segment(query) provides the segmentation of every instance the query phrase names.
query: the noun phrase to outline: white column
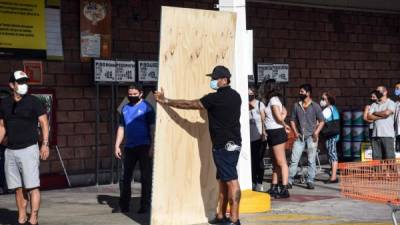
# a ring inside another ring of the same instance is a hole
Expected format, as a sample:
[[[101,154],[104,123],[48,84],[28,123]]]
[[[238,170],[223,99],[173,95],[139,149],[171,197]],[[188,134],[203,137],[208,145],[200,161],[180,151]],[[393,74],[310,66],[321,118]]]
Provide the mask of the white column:
[[[219,0],[219,11],[232,11],[237,13],[236,39],[235,44],[235,60],[234,62],[235,68],[231,68],[232,78],[231,86],[240,94],[242,99],[241,116],[240,121],[241,125],[242,145],[242,150],[238,165],[239,180],[242,190],[252,189],[251,168],[250,136],[249,125],[248,91],[248,75],[253,74],[253,35],[252,31],[246,31],[246,17],[245,0]]]

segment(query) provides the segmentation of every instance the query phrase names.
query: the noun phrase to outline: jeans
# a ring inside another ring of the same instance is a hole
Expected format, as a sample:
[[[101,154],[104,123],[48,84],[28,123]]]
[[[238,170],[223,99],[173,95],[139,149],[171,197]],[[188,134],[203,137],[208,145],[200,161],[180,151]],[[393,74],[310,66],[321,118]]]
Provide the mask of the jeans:
[[[313,183],[316,173],[316,161],[317,149],[318,143],[313,141],[312,137],[311,136],[309,137],[304,139],[304,141],[300,138],[296,139],[293,145],[291,159],[289,169],[289,183],[292,184],[295,176],[297,173],[297,168],[303,151],[306,150],[308,158],[307,177],[307,183]]]
[[[141,198],[140,200],[142,208],[149,209],[151,202],[151,193],[152,171],[152,159],[149,155],[150,145],[143,145],[132,148],[125,148],[124,152],[123,167],[123,175],[120,181],[120,199],[119,204],[122,209],[129,209],[130,202],[131,198],[131,185],[133,174],[134,169],[137,162],[139,161],[140,170],[141,176]]]

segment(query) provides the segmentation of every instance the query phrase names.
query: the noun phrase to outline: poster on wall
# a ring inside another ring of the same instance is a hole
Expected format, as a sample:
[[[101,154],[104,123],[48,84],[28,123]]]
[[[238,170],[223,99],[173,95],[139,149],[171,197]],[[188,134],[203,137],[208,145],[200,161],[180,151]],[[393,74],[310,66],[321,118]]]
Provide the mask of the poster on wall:
[[[62,60],[64,59],[63,52],[62,40],[61,27],[61,11],[59,7],[61,7],[58,5],[50,5],[50,6],[54,7],[58,7],[56,8],[46,8],[45,10],[46,16],[46,31],[47,53],[47,59],[50,60]],[[48,5],[49,5],[49,1],[48,0]]]
[[[110,60],[95,60],[94,65],[94,69],[95,81],[98,82],[111,82],[115,81],[115,75],[116,61]]]
[[[111,38],[111,0],[80,0],[80,25],[81,47],[81,62],[89,62],[93,58],[111,58],[111,49],[112,45]]]
[[[136,65],[134,61],[116,61],[115,76],[115,81],[120,82],[135,82],[135,73]]]
[[[29,79],[28,83],[30,84],[37,85],[41,85],[43,82],[43,66],[41,61],[23,61],[24,72],[28,75]]]
[[[154,82],[158,81],[158,62],[156,61],[139,61],[138,64],[138,69],[139,81],[144,82]]]
[[[57,145],[57,132],[55,112],[56,112],[56,102],[55,91],[51,89],[32,89],[31,88],[30,93],[38,98],[45,108],[49,123],[49,141],[50,145]],[[38,123],[38,128],[40,134],[41,130],[39,125]]]
[[[270,79],[274,79],[278,82],[288,82],[289,80],[289,65],[287,64],[268,64],[261,63],[257,64],[257,75],[258,77],[257,82],[260,83],[265,81],[266,80]]]
[[[0,16],[1,20],[0,25],[0,55],[28,55],[31,57],[46,57],[46,41],[45,18],[45,1],[29,0],[2,0],[0,3]]]

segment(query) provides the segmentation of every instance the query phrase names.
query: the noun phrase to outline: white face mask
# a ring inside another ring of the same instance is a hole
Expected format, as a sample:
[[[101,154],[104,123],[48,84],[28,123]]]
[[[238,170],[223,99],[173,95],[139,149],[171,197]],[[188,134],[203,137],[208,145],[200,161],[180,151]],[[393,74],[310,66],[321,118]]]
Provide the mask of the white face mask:
[[[20,95],[25,95],[28,91],[28,85],[26,84],[20,84],[22,85],[17,85],[17,88],[16,93]]]
[[[321,100],[320,102],[320,106],[323,108],[327,106],[327,102],[325,100]]]

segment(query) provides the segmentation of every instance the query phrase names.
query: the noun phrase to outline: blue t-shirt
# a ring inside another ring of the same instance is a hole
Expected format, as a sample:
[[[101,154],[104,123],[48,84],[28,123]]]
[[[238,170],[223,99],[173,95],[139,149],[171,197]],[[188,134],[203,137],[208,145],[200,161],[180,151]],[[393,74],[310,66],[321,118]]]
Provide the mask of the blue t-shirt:
[[[129,103],[123,106],[121,113],[120,122],[120,126],[124,127],[126,143],[125,141],[125,147],[131,148],[142,145],[147,145],[151,144],[150,126],[154,124],[155,120],[155,113],[151,105],[147,101],[143,100],[135,105]]]

